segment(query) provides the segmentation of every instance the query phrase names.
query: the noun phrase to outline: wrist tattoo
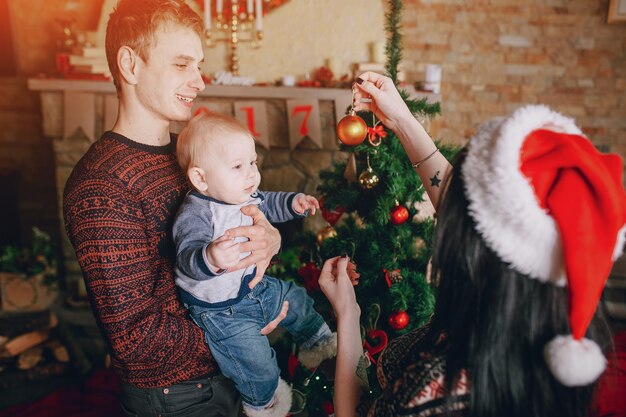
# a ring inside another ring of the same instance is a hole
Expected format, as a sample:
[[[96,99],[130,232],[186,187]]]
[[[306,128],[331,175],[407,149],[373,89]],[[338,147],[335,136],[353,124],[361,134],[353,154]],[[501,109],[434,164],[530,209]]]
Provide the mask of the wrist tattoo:
[[[441,182],[441,178],[440,180],[438,176],[440,172],[441,171],[437,171],[434,176],[430,178],[431,186],[435,187],[439,187],[439,186]]]
[[[356,369],[356,374],[360,382],[362,388],[369,391],[370,387],[367,375],[367,369],[370,365],[370,361],[365,355],[361,355],[359,358]]]

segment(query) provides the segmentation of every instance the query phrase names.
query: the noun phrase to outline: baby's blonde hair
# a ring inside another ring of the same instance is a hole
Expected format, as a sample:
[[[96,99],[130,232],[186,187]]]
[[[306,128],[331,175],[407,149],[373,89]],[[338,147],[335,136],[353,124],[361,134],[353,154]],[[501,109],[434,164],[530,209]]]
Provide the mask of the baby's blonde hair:
[[[214,112],[204,112],[192,118],[186,126],[180,133],[177,139],[176,149],[178,162],[185,174],[191,166],[198,166],[203,157],[211,150],[208,144],[217,139],[236,134],[243,134],[254,139],[245,125],[231,116]]]

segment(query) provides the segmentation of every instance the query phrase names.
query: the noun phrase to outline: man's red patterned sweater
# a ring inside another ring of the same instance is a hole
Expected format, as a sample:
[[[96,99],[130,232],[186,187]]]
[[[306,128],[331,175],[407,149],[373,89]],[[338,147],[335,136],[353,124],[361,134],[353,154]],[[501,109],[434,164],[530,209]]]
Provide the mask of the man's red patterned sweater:
[[[64,216],[66,231],[75,250],[83,275],[93,311],[110,350],[113,365],[123,380],[138,387],[153,387],[169,385],[201,376],[215,374],[218,369],[204,341],[203,333],[188,317],[185,309],[178,300],[174,279],[175,250],[171,234],[173,218],[188,188],[186,180],[176,161],[174,140],[168,146],[158,147],[139,144],[113,132],[106,132],[88,151],[78,163],[69,178],[64,191]]]

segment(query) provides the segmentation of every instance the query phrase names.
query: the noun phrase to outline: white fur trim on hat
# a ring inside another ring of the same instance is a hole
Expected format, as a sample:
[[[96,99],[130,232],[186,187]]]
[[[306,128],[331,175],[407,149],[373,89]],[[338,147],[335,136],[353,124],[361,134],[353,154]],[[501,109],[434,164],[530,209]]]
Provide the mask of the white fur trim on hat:
[[[593,382],[602,374],[605,369],[607,361],[598,345],[592,340],[585,338],[578,341],[574,339],[570,334],[566,336],[557,336],[544,347],[544,358],[547,365],[554,377],[562,384],[569,387],[588,385]]]
[[[624,251],[624,247],[626,243],[626,224],[618,231],[617,240],[612,257],[613,261],[617,260],[622,255]]]
[[[301,349],[298,355],[298,360],[306,367],[310,369],[316,368],[323,360],[335,357],[337,353],[337,333],[333,332],[332,334],[318,342],[309,349]]]
[[[274,395],[272,406],[267,408],[254,408],[244,403],[243,405],[243,409],[246,415],[250,417],[283,417],[287,416],[290,410],[292,402],[291,388],[283,379],[279,378],[278,385]]]
[[[476,227],[488,246],[504,261],[510,264],[518,271],[541,281],[561,285],[566,284],[561,243],[556,223],[538,203],[533,188],[520,171],[520,152],[525,139],[533,131],[548,125],[552,131],[556,128],[568,134],[582,134],[573,120],[540,105],[521,107],[508,118],[491,121],[482,127],[469,143],[467,157],[461,172],[467,197],[469,201],[469,212],[476,223]]]

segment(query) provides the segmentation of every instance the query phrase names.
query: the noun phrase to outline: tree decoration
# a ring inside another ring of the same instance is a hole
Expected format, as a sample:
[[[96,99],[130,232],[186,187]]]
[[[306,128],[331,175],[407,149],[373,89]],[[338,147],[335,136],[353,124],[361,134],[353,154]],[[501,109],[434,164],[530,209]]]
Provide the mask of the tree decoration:
[[[390,288],[393,284],[400,283],[404,279],[401,273],[400,269],[396,269],[392,270],[383,269],[384,276],[388,287]]]
[[[350,153],[343,174],[344,179],[349,183],[354,183],[358,182],[358,178],[356,164],[356,158],[354,153]]]
[[[298,275],[304,279],[304,286],[307,292],[320,291],[319,281],[319,277],[321,272],[317,266],[314,262],[309,262],[302,265],[297,271]]]
[[[345,146],[355,146],[361,144],[368,134],[367,125],[363,119],[357,115],[353,109],[349,115],[344,116],[339,122],[336,128],[336,132],[339,139]]]
[[[345,208],[337,205],[334,209],[329,209],[326,205],[323,197],[321,197],[319,201],[320,206],[321,210],[322,216],[331,226],[335,226],[337,222],[345,212]]]
[[[330,417],[334,416],[334,406],[332,402],[330,401],[325,401],[322,406],[323,409],[326,417]]]
[[[369,155],[367,157],[367,169],[359,175],[359,183],[364,190],[369,190],[377,186],[379,182],[379,178],[373,170],[370,164]]]
[[[408,209],[404,206],[399,204],[396,199],[395,206],[391,209],[390,216],[390,222],[395,225],[400,225],[404,223],[408,220],[409,214]]]
[[[363,342],[363,347],[368,357],[373,364],[377,363],[374,357],[376,355],[384,350],[388,343],[388,337],[387,333],[383,330],[379,329],[371,329],[366,332],[366,336]]]
[[[329,225],[319,230],[317,234],[316,240],[317,244],[321,246],[325,240],[336,237],[337,236],[337,232],[333,227]]]
[[[408,326],[410,320],[409,316],[406,311],[400,310],[389,315],[388,322],[389,326],[395,330],[402,330]]]
[[[352,104],[349,114],[342,118],[337,125],[336,132],[339,139],[345,146],[355,146],[361,144],[368,134],[368,128],[366,122],[361,117],[357,115]],[[354,102],[354,89],[353,91],[353,104]]]
[[[377,147],[382,143],[382,138],[386,138],[387,134],[384,127],[381,122],[377,122],[374,114],[372,112],[372,127],[367,127],[368,135],[368,141],[372,146]]]

